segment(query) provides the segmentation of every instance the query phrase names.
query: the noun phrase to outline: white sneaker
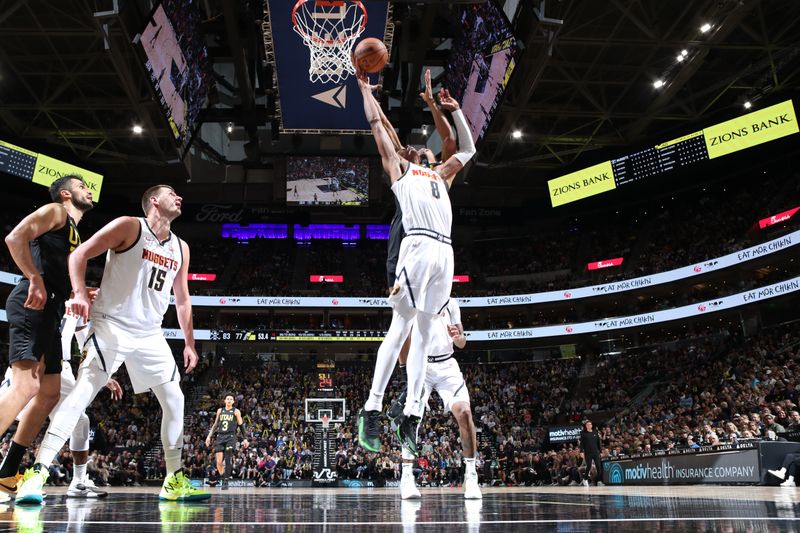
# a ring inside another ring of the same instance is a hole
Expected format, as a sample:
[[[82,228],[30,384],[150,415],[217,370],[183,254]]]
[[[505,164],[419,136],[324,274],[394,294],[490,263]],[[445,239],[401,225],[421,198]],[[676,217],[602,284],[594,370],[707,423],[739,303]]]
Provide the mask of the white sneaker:
[[[582,485],[586,487],[590,486],[589,485],[589,481],[585,479],[582,481]]]
[[[400,489],[401,497],[404,500],[412,498],[420,498],[421,494],[415,484],[415,480],[413,475],[409,473],[410,474],[403,474],[401,477]]]
[[[598,481],[597,484],[598,487],[602,487],[606,485],[601,481]]]
[[[574,480],[569,483],[569,486],[577,486],[580,484]]]
[[[784,482],[779,485],[782,487],[796,487],[796,484],[793,476],[789,476]]]
[[[785,479],[786,473],[786,468],[782,468],[778,470],[768,470],[769,473],[774,476],[780,479]]]
[[[72,498],[104,498],[109,494],[105,491],[99,490],[91,479],[88,478],[82,482],[79,482],[74,479],[70,484],[67,493],[67,497]]]
[[[477,473],[469,473],[465,474],[464,485],[465,490],[464,495],[464,499],[482,499],[482,494],[479,486]]]

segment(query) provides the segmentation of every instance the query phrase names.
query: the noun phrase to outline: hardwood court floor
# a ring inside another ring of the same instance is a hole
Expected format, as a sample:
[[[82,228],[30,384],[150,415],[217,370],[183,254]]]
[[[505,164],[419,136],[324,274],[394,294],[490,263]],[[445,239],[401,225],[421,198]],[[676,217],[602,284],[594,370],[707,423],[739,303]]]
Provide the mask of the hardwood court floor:
[[[0,505],[0,531],[127,532],[212,532],[320,530],[338,533],[369,531],[457,531],[480,532],[515,531],[730,532],[734,531],[763,532],[800,531],[800,494],[797,490],[766,487],[689,486],[685,487],[580,487],[484,488],[482,501],[464,501],[461,489],[422,489],[422,499],[414,501],[401,501],[397,489],[232,489],[228,491],[212,490],[212,499],[204,503],[186,504],[159,502],[155,488],[114,488],[105,500],[78,500],[65,498],[63,488],[50,488],[44,506]]]

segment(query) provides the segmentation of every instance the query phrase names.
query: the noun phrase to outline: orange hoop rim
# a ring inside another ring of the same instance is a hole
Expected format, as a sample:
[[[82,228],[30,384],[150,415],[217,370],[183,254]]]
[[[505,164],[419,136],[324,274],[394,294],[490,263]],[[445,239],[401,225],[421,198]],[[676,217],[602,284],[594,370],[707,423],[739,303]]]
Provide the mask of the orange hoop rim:
[[[292,9],[291,15],[293,27],[299,28],[296,15],[298,9],[304,4],[308,2],[313,2],[324,7],[335,7],[344,5],[349,1],[357,5],[362,11],[364,15],[359,34],[365,30],[368,20],[368,13],[361,0],[298,0]],[[315,37],[306,35],[304,31],[298,31],[304,38],[309,39],[319,44],[323,43],[331,45],[336,44],[343,44],[350,39],[322,39]]]

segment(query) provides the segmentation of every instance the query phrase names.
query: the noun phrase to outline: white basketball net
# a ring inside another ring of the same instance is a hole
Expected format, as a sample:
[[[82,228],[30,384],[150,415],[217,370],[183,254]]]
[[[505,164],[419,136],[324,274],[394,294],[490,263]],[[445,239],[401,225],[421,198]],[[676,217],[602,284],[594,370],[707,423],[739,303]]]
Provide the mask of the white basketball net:
[[[322,425],[323,430],[324,429],[329,429],[330,419],[327,415],[323,415],[320,420]]]
[[[293,27],[310,51],[309,77],[312,83],[338,83],[356,72],[351,59],[351,48],[365,28],[365,12],[360,3],[351,1],[322,1],[308,0],[297,6],[294,12]]]

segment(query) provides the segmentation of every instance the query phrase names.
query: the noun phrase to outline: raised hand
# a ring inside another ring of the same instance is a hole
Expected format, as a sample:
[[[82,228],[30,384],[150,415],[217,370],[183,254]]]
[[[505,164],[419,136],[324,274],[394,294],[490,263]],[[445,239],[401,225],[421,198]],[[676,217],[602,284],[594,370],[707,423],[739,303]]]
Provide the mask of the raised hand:
[[[438,94],[439,99],[441,108],[452,113],[460,108],[460,106],[456,100],[452,97],[447,89],[443,88]]]
[[[425,76],[425,90],[420,93],[420,96],[427,105],[430,106],[436,105],[432,90],[431,81],[431,76],[430,69],[426,69]]]
[[[359,86],[362,91],[368,90],[369,92],[373,92],[381,89],[382,86],[379,84],[375,85],[371,84],[368,74],[365,71],[357,70],[356,75]]]

